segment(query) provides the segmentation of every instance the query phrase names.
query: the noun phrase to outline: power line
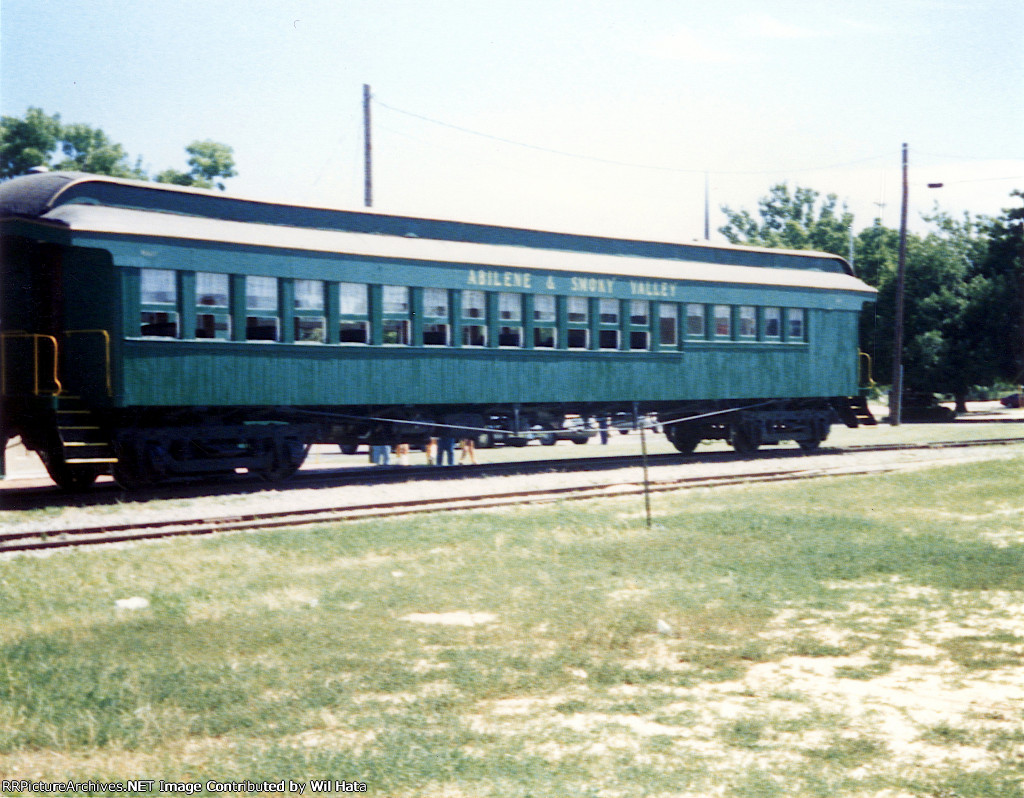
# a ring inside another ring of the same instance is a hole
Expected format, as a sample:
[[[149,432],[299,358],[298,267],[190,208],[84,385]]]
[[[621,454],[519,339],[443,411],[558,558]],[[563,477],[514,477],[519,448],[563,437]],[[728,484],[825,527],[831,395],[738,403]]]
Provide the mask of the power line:
[[[840,163],[810,167],[754,170],[710,170],[703,168],[685,168],[625,161],[575,153],[516,140],[474,130],[403,109],[385,103],[374,97],[377,105],[388,110],[442,127],[455,130],[467,134],[509,145],[574,159],[623,167],[686,174],[739,175],[755,175],[823,171],[887,159],[887,156],[877,155]]]

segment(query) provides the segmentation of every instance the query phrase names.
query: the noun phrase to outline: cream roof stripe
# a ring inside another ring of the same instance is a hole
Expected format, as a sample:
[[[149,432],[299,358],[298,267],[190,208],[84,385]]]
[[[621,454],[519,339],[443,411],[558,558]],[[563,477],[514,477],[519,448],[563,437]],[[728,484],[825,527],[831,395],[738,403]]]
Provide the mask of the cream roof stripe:
[[[66,224],[72,231],[225,243],[338,254],[505,269],[520,268],[636,278],[804,288],[875,294],[875,290],[855,277],[833,272],[741,266],[678,260],[451,241],[257,224],[84,204],[60,205],[42,218]]]

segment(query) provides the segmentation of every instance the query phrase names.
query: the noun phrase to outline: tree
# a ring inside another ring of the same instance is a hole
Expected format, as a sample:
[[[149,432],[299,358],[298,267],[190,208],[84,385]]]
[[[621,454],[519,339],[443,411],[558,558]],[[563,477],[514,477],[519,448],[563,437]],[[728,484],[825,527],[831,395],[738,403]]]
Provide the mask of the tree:
[[[102,130],[80,123],[63,125],[59,114],[48,115],[39,108],[30,107],[22,119],[4,116],[0,121],[0,180],[24,174],[35,166],[145,180],[148,176],[138,157],[132,166],[123,145],[113,142]],[[223,180],[236,175],[232,148],[227,145],[209,140],[192,142],[187,148],[189,172],[181,172],[171,169],[158,173],[156,181],[224,190]]]
[[[0,118],[0,180],[27,173],[31,168],[49,164],[52,154],[56,150],[62,131],[59,115],[48,116],[40,108],[29,107],[24,119],[6,116]]]
[[[1002,380],[1020,381],[1024,376],[1024,208],[1017,209],[996,220],[966,215],[959,219],[938,212],[925,219],[932,228],[925,236],[908,234],[907,245],[903,355],[905,386],[911,391],[953,393],[961,410],[972,387]],[[723,208],[729,223],[720,230],[732,242],[772,247],[809,248],[846,255],[852,215],[836,213],[837,198],[830,194],[820,205],[818,192],[798,187],[792,194],[784,183],[772,187],[769,195],[759,201],[758,215]],[[861,316],[861,349],[872,355],[874,378],[883,383],[891,382],[898,232],[876,221],[855,238],[855,259],[860,277],[879,290],[874,310]]]
[[[973,283],[977,283],[972,311],[975,315],[977,327],[984,340],[987,354],[1000,378],[1017,386],[1024,382],[1024,206],[1004,210],[1002,216],[992,220],[987,231],[988,247],[977,263]],[[1011,196],[1024,201],[1024,191],[1014,190]]]
[[[793,249],[813,249],[843,256],[848,255],[853,215],[844,208],[837,212],[838,197],[830,193],[819,203],[820,193],[812,189],[797,187],[791,194],[788,184],[782,183],[771,187],[769,195],[759,201],[759,221],[745,210],[735,211],[726,206],[721,207],[729,222],[718,230],[732,243]]]
[[[112,142],[104,132],[86,125],[77,123],[62,127],[60,148],[66,157],[53,167],[59,170],[66,171],[77,171],[128,178],[146,179],[146,174],[138,160],[134,167],[128,166],[128,155],[120,144]]]
[[[226,186],[215,178],[229,178],[236,175],[232,148],[227,145],[209,140],[192,142],[185,150],[190,156],[188,163],[190,169],[188,173],[172,169],[165,170],[156,176],[156,182],[207,188],[217,187],[222,192]]]

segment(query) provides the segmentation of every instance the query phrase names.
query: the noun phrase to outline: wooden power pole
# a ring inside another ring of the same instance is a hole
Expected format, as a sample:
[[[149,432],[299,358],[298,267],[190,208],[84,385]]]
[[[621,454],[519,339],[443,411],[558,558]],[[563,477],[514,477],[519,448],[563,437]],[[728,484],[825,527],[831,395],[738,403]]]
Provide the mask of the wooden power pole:
[[[371,112],[371,90],[369,84],[363,84],[364,144],[364,207],[372,207],[373,196],[372,185],[372,145]]]
[[[901,425],[903,389],[903,365],[902,361],[904,330],[906,251],[908,205],[908,146],[905,142],[902,147],[902,191],[901,210],[894,320],[892,383],[889,400],[890,425],[897,426]]]

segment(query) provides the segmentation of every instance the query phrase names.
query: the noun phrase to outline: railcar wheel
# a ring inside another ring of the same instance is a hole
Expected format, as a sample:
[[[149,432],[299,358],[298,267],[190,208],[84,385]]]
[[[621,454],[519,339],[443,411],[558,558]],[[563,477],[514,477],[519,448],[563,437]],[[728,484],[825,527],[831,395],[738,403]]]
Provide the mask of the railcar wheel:
[[[797,442],[802,451],[808,452],[815,451],[820,447],[821,439],[817,437],[799,440]]]
[[[154,485],[155,477],[151,470],[143,464],[135,457],[122,452],[117,463],[113,465],[112,474],[114,479],[118,486],[125,490],[139,490]]]
[[[676,424],[669,427],[666,435],[675,448],[681,453],[686,454],[692,454],[702,439],[700,433],[694,430],[688,429],[683,425]]]
[[[276,482],[284,480],[291,476],[300,468],[308,453],[309,445],[295,439],[277,439],[272,443],[271,464],[257,472],[267,482]]]
[[[760,441],[755,439],[751,434],[740,426],[733,426],[731,432],[729,442],[737,453],[744,455],[754,454],[760,446]]]
[[[85,489],[94,483],[101,472],[101,468],[94,464],[68,464],[61,454],[55,454],[44,450],[39,452],[39,456],[52,480],[61,490],[69,492]]]

